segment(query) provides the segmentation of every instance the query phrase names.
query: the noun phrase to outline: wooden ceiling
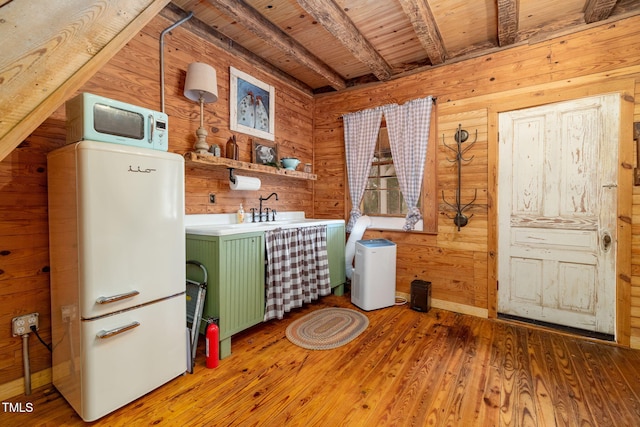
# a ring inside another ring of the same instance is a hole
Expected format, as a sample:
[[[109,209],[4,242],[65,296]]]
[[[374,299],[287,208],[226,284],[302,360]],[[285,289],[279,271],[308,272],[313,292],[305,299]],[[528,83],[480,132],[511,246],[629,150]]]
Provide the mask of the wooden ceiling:
[[[186,12],[193,12],[195,18],[237,44],[252,52],[277,68],[308,86],[314,92],[334,91],[373,81],[385,81],[415,70],[422,70],[526,42],[541,41],[557,35],[581,30],[588,26],[608,19],[613,20],[640,13],[640,0],[362,0],[173,0],[172,3]]]

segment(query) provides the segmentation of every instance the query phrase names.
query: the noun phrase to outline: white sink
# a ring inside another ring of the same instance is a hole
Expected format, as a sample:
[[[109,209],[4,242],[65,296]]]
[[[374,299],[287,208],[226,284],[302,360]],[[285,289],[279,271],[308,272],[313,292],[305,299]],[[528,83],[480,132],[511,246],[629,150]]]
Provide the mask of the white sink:
[[[247,222],[239,224],[224,224],[216,223],[210,224],[188,225],[185,228],[187,234],[207,235],[218,236],[236,234],[258,231],[266,231],[281,228],[293,228],[303,226],[325,225],[339,223],[344,223],[344,220],[337,220],[315,219],[302,218],[302,219],[281,220],[266,222]]]

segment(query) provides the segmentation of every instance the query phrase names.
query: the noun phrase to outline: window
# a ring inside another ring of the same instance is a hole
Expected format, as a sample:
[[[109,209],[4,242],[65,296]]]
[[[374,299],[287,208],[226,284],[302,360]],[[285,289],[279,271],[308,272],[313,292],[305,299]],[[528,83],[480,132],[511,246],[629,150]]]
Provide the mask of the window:
[[[404,218],[407,212],[407,207],[400,189],[392,157],[387,130],[386,126],[382,126],[377,140],[370,172],[361,207],[363,214],[371,216],[387,216]]]
[[[391,104],[344,115],[345,150],[349,188],[349,196],[352,200],[347,229],[349,233],[362,213],[370,218],[369,229],[420,231],[431,233],[437,233],[438,200],[436,196],[438,167],[436,156],[437,148],[435,137],[437,128],[436,120],[430,120],[434,113],[433,97],[412,100],[408,105]],[[392,120],[387,123],[381,120],[383,114]],[[391,144],[395,154],[402,157],[393,159]],[[402,179],[402,192],[399,187],[398,179]],[[390,134],[386,124],[392,125]],[[407,209],[404,197],[410,205]]]
[[[361,206],[362,214],[374,217],[385,217],[384,221],[376,221],[380,226],[374,225],[373,228],[401,230],[407,211],[407,207],[399,187],[390,147],[387,129],[383,120],[377,140],[371,167]],[[435,159],[436,145],[434,123],[431,131],[423,184],[419,204],[423,218],[422,222],[416,225],[416,231],[437,233],[438,200],[436,196],[436,163]]]

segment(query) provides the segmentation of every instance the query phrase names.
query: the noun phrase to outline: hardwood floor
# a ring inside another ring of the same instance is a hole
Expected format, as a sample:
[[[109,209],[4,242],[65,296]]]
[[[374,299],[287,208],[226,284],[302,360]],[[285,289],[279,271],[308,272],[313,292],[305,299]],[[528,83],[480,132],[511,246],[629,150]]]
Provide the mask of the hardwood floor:
[[[290,344],[285,335],[286,326],[294,319],[314,310],[329,306],[353,307],[347,297],[330,296],[288,315],[283,321],[270,321],[235,336],[232,342],[232,356],[221,361],[217,369],[206,369],[201,347],[194,375],[182,376],[94,423],[98,426],[166,425],[171,426],[393,426],[640,426],[640,351],[497,320],[489,320],[433,309],[426,313],[415,312],[404,305],[368,312],[369,328],[353,342],[334,350],[309,351]],[[54,388],[50,386],[34,390],[31,396],[17,397],[9,401],[33,404],[32,413],[0,413],[0,426],[38,425],[53,426],[84,424]]]

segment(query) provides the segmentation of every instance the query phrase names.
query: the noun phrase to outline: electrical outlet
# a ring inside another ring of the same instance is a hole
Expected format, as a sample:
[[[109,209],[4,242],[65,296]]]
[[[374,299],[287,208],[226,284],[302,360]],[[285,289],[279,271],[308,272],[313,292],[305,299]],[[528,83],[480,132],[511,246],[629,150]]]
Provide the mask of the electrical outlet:
[[[35,326],[38,331],[39,327],[38,313],[33,313],[29,314],[15,317],[12,320],[12,333],[14,337],[23,335],[31,332],[31,326]]]
[[[211,193],[209,195],[209,201],[212,205],[213,204],[216,202],[215,198],[215,194]]]

